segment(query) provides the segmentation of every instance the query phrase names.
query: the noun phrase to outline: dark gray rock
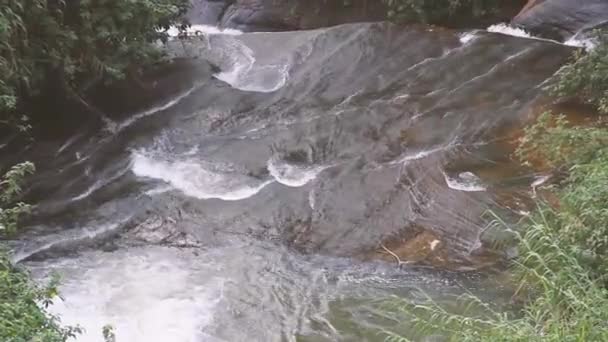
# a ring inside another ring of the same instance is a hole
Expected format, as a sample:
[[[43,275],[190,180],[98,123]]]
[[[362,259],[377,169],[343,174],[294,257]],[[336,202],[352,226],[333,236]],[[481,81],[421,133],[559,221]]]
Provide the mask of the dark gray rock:
[[[513,24],[524,28],[531,33],[552,39],[563,41],[577,34],[587,32],[599,27],[604,26],[608,23],[608,0],[546,0],[532,2],[518,15],[513,20]]]
[[[199,24],[216,25],[248,31],[284,31],[308,29],[312,29],[356,22],[371,22],[387,20],[388,9],[384,2],[379,0],[262,0],[192,0],[192,8],[188,16],[192,24]],[[494,23],[508,21],[520,11],[526,0],[512,0],[503,4],[496,10],[479,17],[473,15],[473,9],[463,8],[459,11],[442,16],[431,20],[431,24],[455,28],[482,28]]]
[[[188,15],[189,21],[193,24],[220,25],[224,27],[236,28],[245,31],[280,31],[317,28],[352,22],[360,22],[377,21],[386,19],[387,8],[382,1],[356,0],[346,3],[342,0],[312,0],[308,1],[294,0],[193,0],[191,9]]]
[[[236,28],[246,31],[278,31],[300,29],[307,29],[330,26],[344,23],[378,21],[386,19],[387,10],[382,1],[353,0],[348,4],[341,0],[313,0],[309,1],[287,0],[238,0],[225,11],[221,22],[223,26]]]
[[[234,0],[193,0],[191,2],[192,6],[187,15],[187,19],[191,24],[204,25],[210,25],[217,26],[221,20],[224,13],[229,6],[234,3]]]

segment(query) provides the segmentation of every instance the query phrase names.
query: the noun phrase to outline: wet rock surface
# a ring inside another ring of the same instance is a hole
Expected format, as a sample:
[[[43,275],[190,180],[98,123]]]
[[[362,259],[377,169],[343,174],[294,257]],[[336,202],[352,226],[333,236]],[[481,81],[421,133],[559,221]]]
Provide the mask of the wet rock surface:
[[[263,31],[283,31],[311,29],[348,23],[363,22],[372,22],[388,20],[389,9],[384,1],[376,0],[275,0],[193,0],[191,9],[188,16],[191,23],[196,24],[217,25],[229,28],[234,28],[248,32]],[[430,24],[455,28],[483,28],[495,23],[510,21],[521,9],[525,5],[525,0],[504,1],[495,11],[489,11],[481,15],[474,15],[475,10],[471,8],[463,8],[455,12],[446,11],[442,16],[432,18]]]
[[[602,0],[546,0],[542,1],[530,1],[528,5],[513,19],[512,23],[522,27],[534,34],[561,41],[566,40],[578,34],[588,33],[597,28],[605,27],[608,23],[608,1]]]
[[[154,244],[180,240],[182,233],[204,246],[225,244],[228,236],[249,236],[287,245],[299,251],[349,257],[366,255],[382,244],[401,237],[412,227],[421,227],[437,238],[450,259],[463,263],[477,251],[487,222],[483,215],[488,208],[501,208],[501,199],[520,193],[524,197],[534,179],[521,178],[520,169],[493,175],[488,170],[510,162],[501,148],[493,143],[506,127],[516,127],[527,119],[528,109],[536,100],[541,85],[568,57],[572,49],[549,43],[480,32],[462,42],[458,32],[420,27],[405,29],[388,23],[345,25],[319,31],[209,36],[206,40],[174,41],[172,51],[187,61],[173,77],[163,76],[167,97],[160,96],[153,106],[61,142],[44,141],[44,150],[55,152],[26,154],[41,170],[28,193],[32,201],[41,200],[32,223],[76,229],[107,221],[130,222],[118,233]],[[514,187],[508,177],[523,180],[522,187]],[[222,70],[209,75],[208,61]],[[149,223],[151,212],[159,226]],[[280,52],[270,47],[281,46]]]
[[[486,247],[508,238],[501,229],[492,229],[485,211],[493,209],[505,219],[518,220],[530,199],[538,176],[511,160],[505,137],[515,136],[538,109],[547,79],[570,57],[573,49],[550,42],[512,37],[480,31],[461,32],[421,26],[406,27],[374,22],[298,32],[213,34],[170,43],[171,54],[181,57],[172,68],[151,77],[152,93],[126,87],[107,108],[118,107],[132,95],[136,109],[119,111],[67,138],[39,139],[27,144],[0,146],[1,163],[8,166],[19,158],[35,162],[39,171],[30,179],[25,200],[36,205],[34,214],[25,224],[22,236],[12,243],[14,260],[23,262],[41,282],[52,272],[61,272],[63,299],[48,309],[62,317],[62,323],[85,326],[84,341],[99,341],[102,325],[113,324],[120,339],[134,342],[249,341],[376,341],[379,329],[395,325],[377,310],[378,299],[393,296],[418,299],[420,288],[438,302],[452,304],[453,294],[463,294],[463,287],[496,303],[511,298],[499,286],[483,284],[484,276],[474,272],[450,272],[444,268],[468,271],[493,264],[497,259]]]
[[[386,20],[387,9],[382,1],[357,0],[346,2],[339,0],[313,0],[309,1],[279,0],[227,0],[223,1],[203,0],[192,0],[193,7],[188,16],[191,23],[195,24],[218,25],[225,27],[234,28],[245,31],[284,31],[316,28],[348,23]]]

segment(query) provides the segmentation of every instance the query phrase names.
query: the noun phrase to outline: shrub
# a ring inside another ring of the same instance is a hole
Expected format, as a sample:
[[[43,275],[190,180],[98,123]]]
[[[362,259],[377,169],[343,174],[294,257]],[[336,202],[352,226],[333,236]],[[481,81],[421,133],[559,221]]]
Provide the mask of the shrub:
[[[56,280],[43,288],[31,282],[27,273],[14,267],[4,252],[0,252],[0,340],[7,342],[28,342],[32,341],[49,342],[63,342],[81,332],[78,328],[70,327],[62,327],[58,318],[48,313],[46,308],[57,294]]]
[[[27,273],[14,267],[0,243],[0,342],[28,342],[32,341],[49,342],[64,342],[79,332],[78,328],[61,326],[58,318],[50,314],[45,310],[57,294],[57,279],[53,279],[48,285],[43,287],[31,282]],[[2,238],[15,233],[18,220],[21,215],[29,211],[29,206],[23,203],[14,203],[21,191],[21,185],[26,175],[34,171],[34,165],[27,162],[15,166],[8,171],[0,182],[0,242]]]
[[[188,6],[188,0],[34,0],[0,0],[0,122],[7,124],[19,123],[23,117],[19,114],[28,98],[38,95],[50,84],[54,87],[65,88],[66,93],[76,96],[97,82],[121,77],[143,65],[157,61],[161,54],[155,43],[167,37],[162,31],[177,22]]]
[[[431,335],[441,335],[449,341],[496,341],[513,342],[542,341],[608,341],[608,291],[597,283],[577,257],[577,249],[561,238],[560,227],[553,226],[549,216],[556,216],[555,212],[547,206],[540,206],[536,217],[527,222],[523,233],[513,232],[519,243],[520,255],[513,269],[520,285],[515,295],[524,301],[525,305],[522,310],[508,311],[501,310],[471,294],[465,294],[458,299],[466,306],[465,312],[455,313],[429,299],[418,303],[409,302],[394,298],[389,307],[401,322],[404,318],[415,326],[418,334],[406,337],[392,331],[384,331],[387,341],[401,342],[422,339]]]
[[[538,159],[562,173],[562,178],[553,190],[559,200],[540,205],[533,216],[519,225],[518,231],[510,230],[518,241],[519,253],[511,269],[519,281],[515,295],[524,304],[518,310],[504,311],[468,293],[462,297],[468,308],[464,313],[455,313],[431,301],[416,303],[395,300],[390,307],[400,317],[408,319],[427,333],[438,333],[453,341],[608,341],[608,195],[608,129],[602,119],[592,126],[572,126],[563,116],[544,113],[537,122],[526,129],[521,145],[516,154],[525,162]],[[575,60],[558,72],[558,81],[551,89],[557,96],[575,96],[593,105],[603,114],[608,114],[608,38],[602,34],[598,39],[599,46],[585,55],[578,51]],[[395,331],[385,332],[388,341],[408,341],[408,337]]]
[[[575,52],[573,62],[565,66],[558,74],[558,81],[551,89],[554,94],[561,97],[576,97],[587,103],[594,105],[601,114],[608,114],[608,32],[604,31],[597,31],[596,38],[595,47],[587,53],[581,49]]]

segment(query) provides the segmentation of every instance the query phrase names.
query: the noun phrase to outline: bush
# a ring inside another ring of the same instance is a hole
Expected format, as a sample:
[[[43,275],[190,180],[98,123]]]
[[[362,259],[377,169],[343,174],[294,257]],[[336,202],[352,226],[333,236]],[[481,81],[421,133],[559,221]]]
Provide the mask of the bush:
[[[0,243],[0,341],[7,342],[28,342],[32,341],[49,342],[64,342],[79,332],[79,328],[65,327],[61,326],[58,318],[48,313],[46,308],[57,294],[56,279],[50,282],[47,286],[41,287],[31,282],[28,274],[12,265],[6,253]],[[15,233],[19,217],[29,210],[29,206],[23,203],[14,203],[21,191],[21,185],[26,175],[34,171],[34,165],[26,162],[15,166],[8,171],[0,182],[0,240]]]
[[[188,0],[30,0],[0,0],[0,122],[14,125],[22,122],[22,115],[18,114],[27,100],[41,93],[50,84],[54,87],[65,88],[67,93],[77,96],[96,82],[124,77],[125,73],[132,72],[143,65],[156,61],[162,56],[154,42],[167,38],[163,30],[176,23],[188,7]]]
[[[81,332],[78,328],[68,327],[62,327],[58,318],[48,313],[45,308],[50,304],[51,299],[57,295],[56,282],[51,282],[47,287],[40,287],[32,283],[27,273],[17,269],[11,264],[4,252],[0,252],[0,340],[7,342],[28,342],[32,341],[49,342],[63,342]]]
[[[387,341],[402,342],[414,340],[421,340],[431,335],[441,335],[449,341],[495,341],[512,342],[545,341],[563,342],[568,341],[608,341],[608,291],[590,276],[586,267],[579,262],[577,248],[562,239],[559,226],[553,226],[549,216],[558,216],[553,210],[545,206],[540,206],[536,217],[525,223],[525,233],[513,232],[519,242],[520,256],[512,269],[520,282],[516,294],[525,304],[522,310],[509,311],[505,312],[471,294],[465,294],[459,298],[467,309],[461,313],[453,313],[429,299],[420,303],[406,302],[400,299],[394,299],[389,308],[401,320],[412,321],[418,334],[405,337],[398,333],[385,331]]]
[[[539,161],[555,169],[562,178],[552,190],[558,199],[550,204],[540,204],[532,218],[520,224],[518,231],[511,231],[518,241],[519,255],[513,262],[512,270],[518,281],[514,296],[524,304],[517,310],[506,312],[469,294],[462,297],[469,310],[462,313],[455,313],[431,301],[414,303],[397,300],[390,307],[401,317],[407,318],[427,333],[438,333],[453,341],[608,341],[608,130],[602,117],[592,126],[573,126],[562,116],[545,113],[527,129],[516,154],[525,162]],[[575,60],[558,72],[558,82],[551,89],[557,96],[575,96],[595,106],[600,114],[608,114],[608,40],[605,36],[598,38],[599,45],[585,56],[579,50]],[[409,341],[402,334],[393,331],[386,332],[388,341]]]
[[[33,164],[26,161],[25,163],[19,164],[9,170],[0,181],[0,238],[14,234],[16,231],[18,220],[23,214],[27,214],[30,210],[30,206],[22,202],[13,203],[21,191],[21,184],[25,176],[34,172],[35,169]]]
[[[562,97],[577,97],[587,103],[594,105],[601,114],[608,114],[608,32],[599,30],[596,34],[595,48],[587,53],[581,49],[575,52],[573,63],[566,65],[558,74],[558,81],[551,89],[555,95]]]

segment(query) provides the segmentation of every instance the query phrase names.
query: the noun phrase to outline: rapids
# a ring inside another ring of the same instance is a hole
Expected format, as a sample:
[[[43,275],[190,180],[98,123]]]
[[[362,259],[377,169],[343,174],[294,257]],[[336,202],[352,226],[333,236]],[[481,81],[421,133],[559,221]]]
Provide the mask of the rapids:
[[[397,246],[416,230],[431,232],[449,259],[444,266],[461,269],[478,268],[477,257],[488,245],[486,210],[493,209],[509,217],[523,211],[537,177],[510,160],[507,137],[538,112],[545,82],[569,58],[572,48],[552,42],[481,31],[461,32],[421,26],[402,27],[384,23],[364,23],[307,31],[271,33],[207,32],[189,41],[175,40],[169,44],[179,73],[164,97],[139,112],[87,126],[66,141],[39,140],[20,151],[20,156],[36,163],[38,171],[26,196],[38,206],[24,234],[12,243],[13,257],[43,281],[53,271],[62,275],[61,297],[51,309],[68,324],[80,324],[87,330],[78,341],[101,341],[101,326],[112,323],[120,342],[277,341],[382,341],[379,331],[395,325],[374,304],[392,295],[416,298],[415,289],[423,289],[439,301],[466,288],[499,301],[497,286],[480,286],[488,279],[476,273],[455,273],[429,268],[425,259],[410,267],[398,268],[377,250],[383,241]]]

